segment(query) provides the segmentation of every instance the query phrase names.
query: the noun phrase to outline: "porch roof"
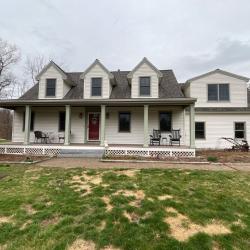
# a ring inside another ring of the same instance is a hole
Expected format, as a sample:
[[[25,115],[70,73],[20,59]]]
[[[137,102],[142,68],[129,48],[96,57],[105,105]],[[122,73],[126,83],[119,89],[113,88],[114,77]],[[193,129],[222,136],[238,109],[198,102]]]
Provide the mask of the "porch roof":
[[[196,102],[196,98],[168,98],[164,99],[154,98],[149,99],[141,98],[133,98],[135,99],[129,98],[131,99],[102,99],[98,100],[86,99],[77,100],[55,99],[27,100],[18,99],[6,100],[0,100],[0,107],[4,108],[8,108],[13,109],[11,108],[18,107],[27,105],[36,106],[62,106],[66,105],[77,106],[97,106],[101,105],[114,106],[135,106],[152,105],[156,106],[163,105],[184,105],[182,106],[193,104]]]

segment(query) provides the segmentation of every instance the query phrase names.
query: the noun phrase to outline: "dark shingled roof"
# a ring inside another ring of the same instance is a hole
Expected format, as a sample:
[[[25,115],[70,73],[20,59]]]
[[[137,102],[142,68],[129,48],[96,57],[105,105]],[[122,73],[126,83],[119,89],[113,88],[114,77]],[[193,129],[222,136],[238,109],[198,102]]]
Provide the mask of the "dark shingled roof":
[[[159,98],[163,99],[166,98],[183,98],[184,96],[180,85],[177,81],[173,71],[171,70],[161,70],[163,76],[160,81],[159,86]],[[113,84],[114,82],[112,89],[110,97],[112,99],[126,99],[131,98],[131,86],[127,77],[130,71],[122,71],[121,70],[110,72],[114,75]],[[81,72],[72,72],[70,73],[66,73],[71,81],[75,84],[66,95],[63,99],[83,99],[83,95],[84,87],[83,89],[84,81],[80,78]],[[18,99],[29,100],[33,100],[38,99],[38,84],[36,84],[23,95]]]

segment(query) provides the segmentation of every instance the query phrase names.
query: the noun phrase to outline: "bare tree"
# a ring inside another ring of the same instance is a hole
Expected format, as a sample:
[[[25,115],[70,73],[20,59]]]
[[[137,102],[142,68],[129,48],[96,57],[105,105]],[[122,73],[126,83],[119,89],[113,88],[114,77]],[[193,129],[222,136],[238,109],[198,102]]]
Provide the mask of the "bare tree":
[[[13,74],[10,70],[12,66],[13,66],[17,63],[20,58],[20,53],[17,47],[16,46],[5,41],[0,38],[0,97],[4,97],[4,90],[5,90],[14,82],[15,78]]]
[[[26,58],[24,69],[25,69],[25,73],[29,76],[29,79],[31,79],[34,86],[37,83],[36,78],[36,77],[39,73],[44,67],[48,61],[46,57],[42,55],[37,55],[33,57],[30,57],[30,56]]]

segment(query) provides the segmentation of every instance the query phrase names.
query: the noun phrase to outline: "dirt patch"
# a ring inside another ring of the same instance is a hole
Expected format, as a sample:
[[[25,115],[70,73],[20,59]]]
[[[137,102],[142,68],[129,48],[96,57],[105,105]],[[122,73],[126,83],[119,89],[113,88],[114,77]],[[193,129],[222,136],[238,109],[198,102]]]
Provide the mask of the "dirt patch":
[[[81,239],[77,239],[77,240],[73,242],[73,244],[67,249],[70,250],[94,250],[96,249],[95,244],[94,242],[90,241],[86,241]],[[107,246],[101,249],[102,250],[121,250],[118,248],[116,248],[110,245],[108,246]]]
[[[158,199],[161,200],[173,199],[173,196],[171,195],[161,195],[163,196],[158,196]]]
[[[73,176],[71,181],[69,181],[69,182],[72,186],[74,190],[79,192],[84,191],[86,191],[81,195],[84,196],[85,196],[91,193],[92,193],[92,185],[90,184],[96,185],[100,185],[102,182],[102,176],[100,175],[88,175],[84,173],[81,175],[79,175]]]
[[[120,175],[125,175],[131,178],[132,178],[136,176],[137,172],[140,172],[138,170],[134,170],[128,169],[130,170],[121,170],[116,172]]]
[[[110,198],[107,196],[103,196],[102,199],[106,206],[106,211],[108,211],[108,212],[112,210],[113,208],[113,207],[110,203]]]
[[[48,159],[50,158],[46,156],[38,156],[22,155],[14,155],[4,154],[0,154],[0,163],[1,161],[4,162],[31,162],[43,160]]]
[[[215,221],[210,224],[208,224],[205,226],[200,225],[193,223],[192,222],[188,217],[184,215],[179,213],[178,211],[173,208],[167,208],[166,211],[168,212],[175,213],[175,216],[168,216],[165,218],[165,222],[170,226],[171,235],[175,238],[180,241],[185,241],[187,240],[194,235],[201,232],[211,235],[216,235],[227,234],[231,233],[230,229],[229,229],[220,223]]]
[[[32,206],[33,205],[27,204],[23,206],[23,208],[26,212],[28,215],[32,215],[36,213],[37,213],[37,209],[36,211]]]
[[[139,215],[135,214],[137,213],[131,212],[133,213],[128,213],[126,210],[123,214],[125,218],[126,217],[130,222],[133,222],[138,223],[140,218]]]
[[[30,168],[25,171],[25,173],[28,173],[39,172],[43,170],[43,168],[37,167],[32,167],[34,168]]]
[[[10,217],[0,216],[0,224],[5,223],[11,223],[12,221],[12,217]]]
[[[52,225],[56,225],[60,220],[61,219],[57,216],[49,219],[47,219],[42,221],[41,224],[42,227],[46,227]]]
[[[102,221],[101,221],[100,225],[98,227],[99,231],[105,230],[104,229],[106,226],[106,221],[104,220]]]
[[[143,200],[145,198],[145,194],[143,190],[121,190],[117,191],[114,195],[122,195],[127,197],[132,196],[133,196],[137,199],[135,200]]]
[[[7,245],[0,245],[0,250],[6,250],[7,249]]]
[[[77,240],[73,242],[73,244],[67,249],[70,250],[95,250],[95,244],[91,241],[86,241],[81,239],[77,239]]]
[[[210,156],[215,157],[218,159],[218,162],[225,163],[231,162],[232,163],[250,163],[250,152],[238,152],[219,150],[205,150],[201,151],[196,151],[196,155],[201,158],[206,159]]]

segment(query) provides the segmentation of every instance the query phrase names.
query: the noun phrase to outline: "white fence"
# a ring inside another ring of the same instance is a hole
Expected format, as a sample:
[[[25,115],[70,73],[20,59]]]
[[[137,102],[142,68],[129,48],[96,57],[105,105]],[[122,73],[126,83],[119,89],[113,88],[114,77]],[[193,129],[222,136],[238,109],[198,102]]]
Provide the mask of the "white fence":
[[[179,148],[156,148],[158,147],[150,148],[145,148],[139,147],[135,148],[127,147],[109,147],[105,149],[105,155],[108,156],[122,156],[126,155],[130,156],[159,157],[163,157],[161,158],[168,157],[195,157],[195,149]]]

